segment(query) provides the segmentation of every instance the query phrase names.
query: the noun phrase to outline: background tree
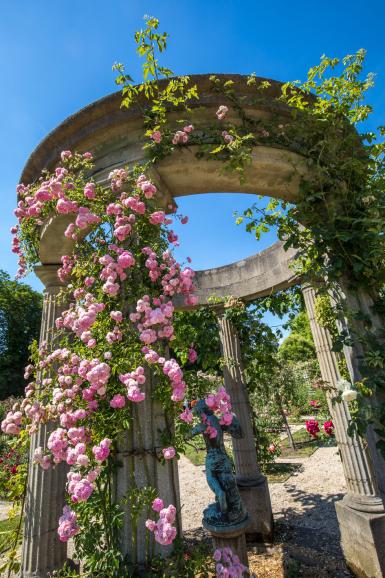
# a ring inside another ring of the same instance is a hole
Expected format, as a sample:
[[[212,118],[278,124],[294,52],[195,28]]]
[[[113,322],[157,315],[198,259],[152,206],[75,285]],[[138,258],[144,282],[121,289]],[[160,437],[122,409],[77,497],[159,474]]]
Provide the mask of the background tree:
[[[301,310],[294,319],[289,321],[288,326],[291,331],[290,335],[283,341],[279,349],[281,356],[289,362],[296,362],[311,361],[316,359],[316,355],[314,343],[307,314],[305,310]]]
[[[11,395],[16,396],[23,394],[25,383],[23,376],[24,369],[28,362],[29,352],[29,346],[39,335],[42,307],[42,295],[26,284],[11,280],[10,276],[0,269],[0,399],[4,399]]]

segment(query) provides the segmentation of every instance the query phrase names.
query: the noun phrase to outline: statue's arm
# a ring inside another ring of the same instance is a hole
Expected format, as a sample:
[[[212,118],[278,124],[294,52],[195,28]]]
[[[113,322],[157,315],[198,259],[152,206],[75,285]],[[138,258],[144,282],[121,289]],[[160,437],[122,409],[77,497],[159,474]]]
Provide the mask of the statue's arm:
[[[207,427],[205,424],[201,423],[199,424],[198,424],[191,430],[190,435],[191,438],[197,436],[195,435],[203,434],[205,431]]]

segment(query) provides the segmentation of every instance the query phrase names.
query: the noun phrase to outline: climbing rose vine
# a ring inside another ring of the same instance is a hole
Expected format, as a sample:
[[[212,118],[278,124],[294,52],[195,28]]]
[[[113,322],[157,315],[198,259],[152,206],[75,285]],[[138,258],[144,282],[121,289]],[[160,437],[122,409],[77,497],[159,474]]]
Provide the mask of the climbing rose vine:
[[[87,502],[111,501],[109,482],[117,435],[128,428],[134,414],[134,406],[143,402],[148,394],[147,384],[150,367],[157,379],[155,395],[182,429],[189,420],[182,405],[186,390],[183,372],[176,360],[168,357],[168,345],[173,339],[173,296],[182,294],[187,305],[194,305],[194,270],[177,263],[171,248],[179,242],[170,226],[176,217],[187,223],[186,218],[176,214],[173,205],[166,210],[158,204],[156,186],[145,173],[146,167],[136,167],[132,170],[118,169],[109,173],[109,187],[103,187],[85,176],[92,167],[92,154],[62,151],[60,163],[52,173],[45,173],[36,184],[18,186],[19,203],[15,213],[19,224],[12,228],[14,252],[19,256],[19,277],[37,263],[41,226],[50,218],[67,219],[64,236],[73,243],[73,250],[62,257],[58,275],[62,288],[59,298],[62,311],[56,318],[54,339],[41,343],[26,371],[27,384],[25,399],[7,414],[1,425],[5,433],[15,436],[26,430],[31,436],[43,422],[52,424],[46,448],[37,447],[33,458],[38,466],[48,470],[65,461],[69,467],[67,488],[68,502],[58,523],[59,538],[64,541],[83,532],[90,521],[90,512],[81,505]],[[174,504],[164,505],[160,497],[151,506],[160,515],[157,521],[149,520],[146,525],[160,544],[169,545],[176,536]],[[209,401],[225,422],[231,421],[229,398],[223,389]],[[176,455],[175,444],[157,448],[159,459],[170,460]],[[111,547],[107,536],[110,519],[108,510],[100,522],[106,531],[98,547]],[[176,432],[169,430],[164,434],[171,443]],[[196,359],[196,352],[190,347],[189,354],[191,361]],[[194,127],[185,127],[184,131],[187,135]],[[98,516],[91,508],[91,516]]]

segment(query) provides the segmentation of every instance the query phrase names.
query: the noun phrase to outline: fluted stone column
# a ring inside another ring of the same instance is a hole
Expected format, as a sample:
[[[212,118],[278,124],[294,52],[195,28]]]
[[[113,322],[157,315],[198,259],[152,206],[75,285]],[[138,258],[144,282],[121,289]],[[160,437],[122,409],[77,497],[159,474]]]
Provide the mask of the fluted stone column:
[[[266,477],[261,473],[258,465],[255,444],[250,403],[243,376],[243,367],[240,343],[236,329],[233,324],[225,315],[224,308],[217,311],[222,356],[230,361],[224,368],[224,380],[226,388],[231,397],[232,407],[240,422],[243,434],[242,439],[232,439],[237,484],[243,501],[251,518],[251,526],[246,530],[247,538],[267,541],[271,539],[273,531],[273,520],[270,496]]]
[[[160,402],[154,400],[153,393],[156,386],[155,377],[150,370],[146,370],[146,382],[142,388],[146,395],[145,400],[137,404],[133,404],[133,418],[127,433],[122,434],[118,440],[118,450],[116,458],[117,466],[114,482],[114,494],[116,503],[120,504],[124,512],[124,518],[123,525],[120,531],[120,549],[131,561],[140,565],[155,553],[166,557],[172,552],[172,546],[164,547],[154,542],[153,534],[146,529],[145,522],[148,518],[157,519],[157,514],[150,509],[143,511],[138,520],[136,530],[133,526],[130,513],[131,507],[129,501],[125,500],[131,489],[136,487],[141,488],[150,486],[157,489],[157,495],[163,500],[165,507],[172,503],[177,509],[177,519],[175,525],[180,537],[182,532],[178,469],[176,458],[162,463],[161,458],[161,450],[164,446],[161,440],[161,434],[164,429],[173,427],[173,416],[166,416],[163,408]]]
[[[62,567],[67,557],[67,545],[59,540],[57,533],[58,520],[62,513],[65,502],[66,468],[65,464],[60,464],[53,469],[44,471],[40,466],[32,464],[32,459],[35,449],[40,446],[46,447],[48,437],[53,428],[52,424],[43,424],[31,438],[30,461],[25,510],[25,518],[22,551],[22,563],[21,574],[22,578],[47,578],[49,572]],[[57,277],[57,270],[59,265],[45,265],[35,269],[36,273],[45,286],[41,327],[40,343],[45,342],[53,347],[53,333],[55,320],[63,308],[58,303],[57,296],[60,289],[60,283]]]
[[[362,377],[360,365],[360,361],[364,355],[363,347],[356,335],[362,333],[366,330],[370,332],[374,338],[384,330],[384,324],[383,319],[372,310],[373,301],[370,295],[361,289],[353,291],[344,286],[344,292],[341,290],[341,296],[348,308],[354,313],[359,313],[365,315],[370,321],[371,327],[365,327],[363,321],[358,317],[352,321],[355,325],[354,331],[350,331],[349,322],[344,320],[345,330],[350,334],[352,346],[343,346],[348,368],[352,382],[360,381]],[[379,436],[374,432],[375,426],[369,424],[366,434],[366,438],[374,469],[379,492],[383,500],[385,500],[385,461],[376,446]],[[376,391],[370,398],[370,403],[375,411],[380,405],[385,403],[385,397],[384,393],[380,391]],[[379,348],[383,347],[383,338],[381,335]]]
[[[383,502],[380,496],[376,474],[366,440],[360,439],[357,435],[349,436],[347,432],[351,417],[348,405],[344,402],[338,403],[332,403],[333,393],[328,391],[327,398],[329,409],[335,428],[335,433],[340,453],[348,491],[344,499],[336,503],[336,510],[341,533],[341,541],[344,554],[348,564],[357,575],[369,578],[379,578],[385,575],[385,515]],[[317,353],[322,379],[333,387],[341,379],[336,354],[331,350],[332,346],[331,338],[328,330],[317,323],[314,308],[316,294],[312,287],[306,285],[303,289],[303,294]]]

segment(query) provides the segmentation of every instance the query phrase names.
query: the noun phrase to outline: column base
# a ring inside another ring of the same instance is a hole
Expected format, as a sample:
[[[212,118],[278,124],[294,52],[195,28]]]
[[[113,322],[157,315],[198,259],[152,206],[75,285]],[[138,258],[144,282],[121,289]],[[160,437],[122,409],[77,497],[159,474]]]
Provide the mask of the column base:
[[[234,526],[228,525],[230,526],[217,527],[207,523],[205,519],[202,520],[203,527],[209,531],[212,537],[214,550],[218,549],[229,548],[239,557],[240,561],[244,566],[249,567],[245,535],[245,530],[249,523],[249,518],[246,518],[246,520]]]
[[[237,483],[241,498],[248,513],[250,518],[250,524],[246,529],[246,538],[247,542],[257,542],[270,543],[273,539],[274,527],[272,509],[268,485],[266,477],[261,474],[257,480],[252,479],[251,483],[247,483],[246,479],[241,479],[237,477]]]
[[[357,500],[348,494],[345,498],[335,504],[341,535],[341,546],[348,566],[358,578],[384,578],[385,574],[385,513],[383,505],[381,510],[378,498],[374,497],[372,505],[370,498],[365,497],[362,501],[363,510],[359,510]]]

